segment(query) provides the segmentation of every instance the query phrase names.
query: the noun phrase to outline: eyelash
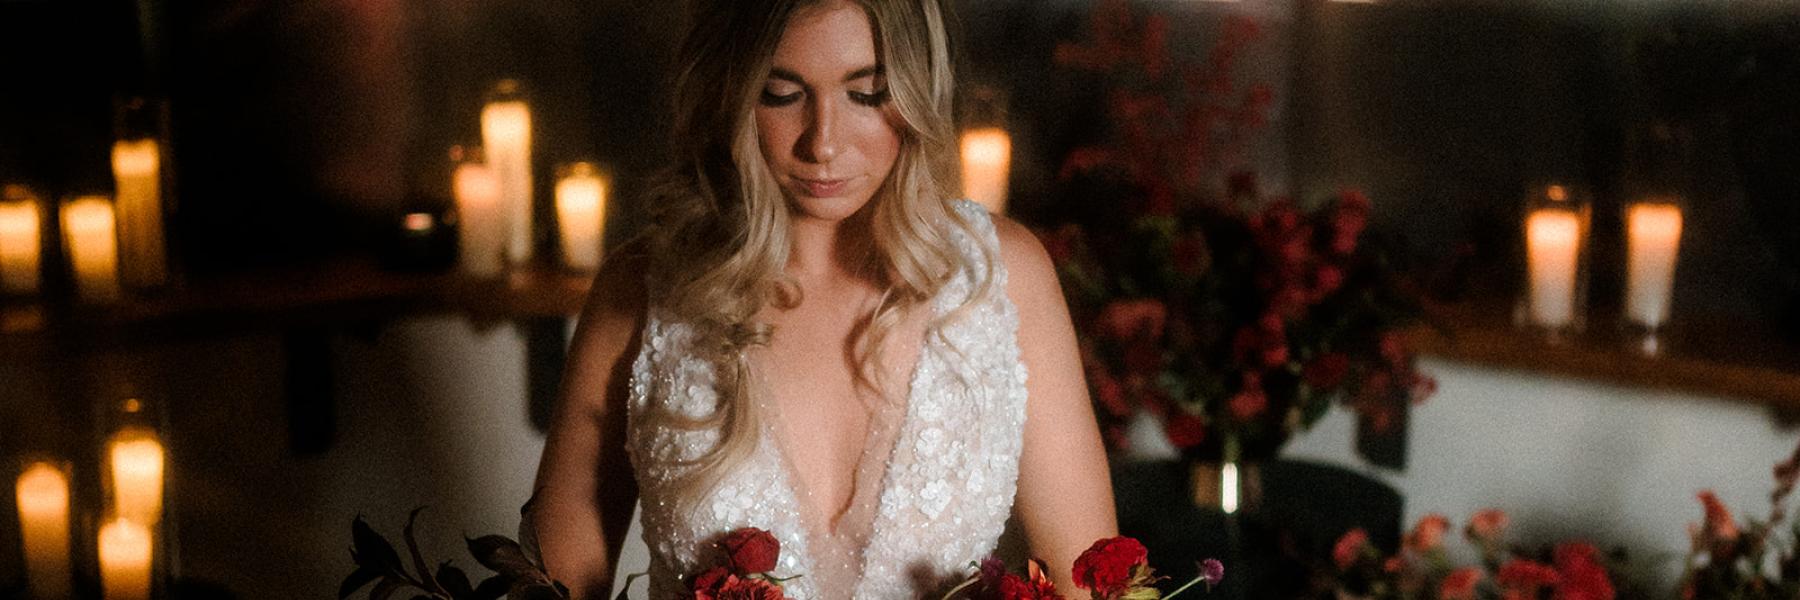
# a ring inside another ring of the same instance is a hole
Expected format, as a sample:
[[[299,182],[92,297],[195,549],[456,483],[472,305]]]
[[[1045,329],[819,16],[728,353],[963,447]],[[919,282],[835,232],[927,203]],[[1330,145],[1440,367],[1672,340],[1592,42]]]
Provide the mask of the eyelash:
[[[866,94],[851,91],[848,95],[853,102],[868,107],[878,107],[886,103],[889,97],[889,91],[884,90]],[[802,98],[803,92],[797,92],[785,95],[776,95],[764,90],[761,95],[760,102],[766,106],[775,107],[781,107],[790,105]]]

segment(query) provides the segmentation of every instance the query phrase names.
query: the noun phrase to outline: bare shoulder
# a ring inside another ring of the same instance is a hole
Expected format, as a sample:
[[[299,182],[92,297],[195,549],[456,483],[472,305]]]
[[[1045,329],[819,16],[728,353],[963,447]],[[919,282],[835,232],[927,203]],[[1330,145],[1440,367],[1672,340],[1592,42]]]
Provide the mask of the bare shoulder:
[[[1053,264],[1043,245],[1035,233],[1025,226],[1005,216],[992,216],[999,247],[999,255],[1007,273],[1007,288],[1015,303],[1038,302],[1060,297],[1060,289]]]

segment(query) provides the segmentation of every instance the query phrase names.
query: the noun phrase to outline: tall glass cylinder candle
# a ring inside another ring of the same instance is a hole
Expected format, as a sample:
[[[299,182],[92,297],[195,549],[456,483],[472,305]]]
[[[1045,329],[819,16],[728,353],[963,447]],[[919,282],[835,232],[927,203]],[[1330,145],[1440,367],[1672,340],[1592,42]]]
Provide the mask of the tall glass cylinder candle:
[[[161,145],[154,139],[129,139],[116,142],[113,147],[112,158],[116,197],[121,276],[126,286],[136,288],[153,288],[166,283],[167,275],[163,214]]]
[[[32,598],[65,598],[70,595],[71,581],[71,519],[70,484],[67,470],[53,462],[36,461],[28,464],[17,481],[16,493],[26,570],[27,584]]]
[[[1006,208],[1012,147],[1010,135],[1004,130],[996,126],[967,130],[961,137],[961,158],[964,195],[996,214],[1004,214]]]
[[[116,300],[119,295],[117,233],[114,205],[106,196],[82,196],[63,204],[61,217],[66,251],[79,293],[83,300],[96,303]]]
[[[559,168],[555,194],[562,255],[565,263],[569,268],[580,271],[597,271],[601,259],[606,207],[610,188],[607,179],[592,162],[576,162]]]
[[[506,260],[507,214],[500,183],[492,169],[482,161],[480,149],[459,149],[452,150],[453,159],[458,161],[453,174],[453,193],[457,209],[459,256],[459,263],[463,273],[480,278],[497,277],[504,269]]]
[[[149,526],[124,518],[119,518],[111,521],[101,528],[98,536],[97,547],[104,600],[149,600],[151,595],[154,554],[154,536]]]
[[[1631,204],[1626,211],[1627,247],[1627,271],[1625,299],[1625,315],[1628,323],[1653,338],[1669,318],[1672,290],[1683,225],[1683,212],[1673,197],[1658,197]],[[1647,339],[1643,350],[1656,353],[1656,341]]]
[[[1542,330],[1554,341],[1581,329],[1583,324],[1583,251],[1588,225],[1588,208],[1568,186],[1551,185],[1545,187],[1528,206],[1524,227],[1528,290],[1525,300],[1525,319],[1531,325]]]
[[[162,518],[164,485],[165,453],[161,439],[153,430],[141,427],[127,427],[113,434],[109,439],[107,456],[113,502],[112,506],[114,515],[148,526],[158,524]]]
[[[534,208],[532,162],[532,126],[531,111],[515,80],[502,80],[496,87],[492,97],[482,110],[481,117],[482,142],[487,162],[498,178],[508,226],[506,258],[515,265],[532,259],[534,247],[533,228]]]
[[[23,186],[9,185],[0,190],[0,290],[6,294],[27,295],[36,293],[40,285],[43,216],[41,201]]]

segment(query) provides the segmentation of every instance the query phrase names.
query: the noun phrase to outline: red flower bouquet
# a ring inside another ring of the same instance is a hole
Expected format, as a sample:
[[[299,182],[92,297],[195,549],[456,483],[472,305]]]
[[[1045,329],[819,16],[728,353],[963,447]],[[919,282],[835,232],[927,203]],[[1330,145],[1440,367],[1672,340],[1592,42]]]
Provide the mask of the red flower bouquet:
[[[723,552],[723,565],[712,567],[688,578],[688,592],[685,597],[695,600],[781,600],[785,598],[781,583],[793,577],[778,578],[771,575],[777,564],[780,554],[780,542],[767,531],[756,528],[741,528],[726,535],[717,545]]]
[[[1241,90],[1234,81],[1237,56],[1262,33],[1252,20],[1228,21],[1203,65],[1189,65],[1170,56],[1165,42],[1167,25],[1159,15],[1139,21],[1122,0],[1106,0],[1095,11],[1090,42],[1059,47],[1057,61],[1070,69],[1097,75],[1106,89],[1108,137],[1070,152],[1061,170],[1064,193],[1040,234],[1062,278],[1079,334],[1087,376],[1110,443],[1124,445],[1123,424],[1141,409],[1160,418],[1170,442],[1193,457],[1220,459],[1236,441],[1245,454],[1270,456],[1290,434],[1317,421],[1337,398],[1365,415],[1376,429],[1392,427],[1407,403],[1429,396],[1435,384],[1417,372],[1398,331],[1419,315],[1414,295],[1366,232],[1372,205],[1361,193],[1345,192],[1315,207],[1262,195],[1255,175],[1241,170],[1246,142],[1262,126],[1273,95],[1264,85]]]
[[[1165,596],[1154,585],[1165,578],[1156,576],[1149,565],[1147,549],[1137,540],[1129,537],[1114,537],[1097,541],[1074,561],[1072,572],[1076,586],[1089,591],[1093,600],[1160,600],[1173,598],[1198,584],[1204,583],[1209,590],[1224,578],[1223,566],[1218,560],[1208,559],[1199,565],[1199,574],[1185,585]],[[1024,576],[1008,573],[1000,560],[991,558],[975,566],[976,573],[945,595],[944,600],[960,599],[977,600],[1064,600],[1045,573],[1042,563],[1034,559],[1028,563],[1028,573]]]
[[[1334,546],[1326,578],[1338,598],[1357,599],[1416,598],[1426,600],[1469,600],[1499,598],[1506,600],[1614,600],[1616,593],[1606,560],[1592,544],[1575,540],[1555,545],[1545,562],[1507,548],[1503,538],[1508,516],[1502,511],[1490,509],[1477,512],[1464,530],[1465,538],[1481,551],[1481,566],[1460,566],[1450,563],[1442,542],[1452,523],[1440,514],[1423,517],[1405,537],[1401,551],[1389,557],[1374,547],[1365,531],[1357,528],[1343,535]]]

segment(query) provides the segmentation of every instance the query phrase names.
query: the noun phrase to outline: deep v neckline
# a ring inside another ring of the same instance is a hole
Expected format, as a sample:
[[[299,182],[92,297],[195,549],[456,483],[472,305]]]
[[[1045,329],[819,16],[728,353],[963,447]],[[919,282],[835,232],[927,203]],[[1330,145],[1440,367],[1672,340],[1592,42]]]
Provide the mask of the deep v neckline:
[[[841,544],[846,534],[844,519],[858,512],[858,505],[868,501],[867,532],[854,549],[855,575],[848,588],[853,591],[860,588],[869,550],[877,545],[885,529],[885,506],[892,502],[893,467],[905,433],[914,420],[926,361],[942,336],[932,334],[929,324],[937,318],[938,307],[935,300],[927,303],[928,311],[904,385],[904,405],[886,406],[871,418],[856,465],[851,474],[853,488],[846,505],[837,509],[837,514],[823,514],[808,500],[813,492],[799,474],[789,447],[788,423],[771,398],[762,428],[785,491],[793,505],[798,530],[808,541],[802,563],[811,569],[820,568],[819,553],[821,544]],[[880,468],[878,475],[867,471],[872,468]],[[884,427],[886,435],[878,436]],[[870,482],[875,489],[867,489]]]

